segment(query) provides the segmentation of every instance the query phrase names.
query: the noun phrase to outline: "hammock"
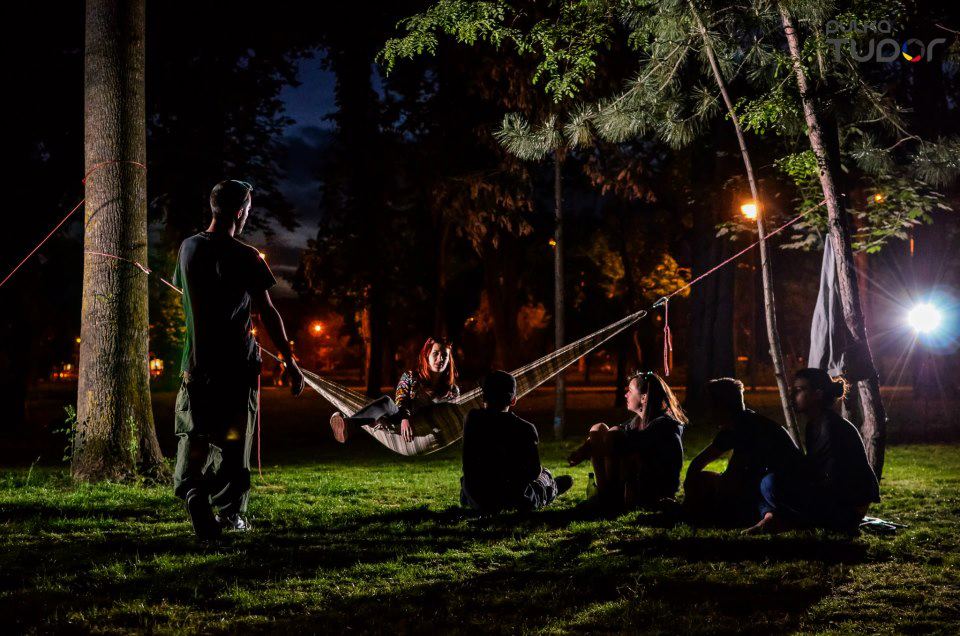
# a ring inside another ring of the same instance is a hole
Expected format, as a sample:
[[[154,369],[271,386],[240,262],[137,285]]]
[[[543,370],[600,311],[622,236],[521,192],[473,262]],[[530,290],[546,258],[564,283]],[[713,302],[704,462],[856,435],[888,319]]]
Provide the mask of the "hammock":
[[[481,388],[476,388],[448,402],[439,402],[419,409],[410,421],[415,434],[412,442],[405,441],[398,432],[366,425],[362,427],[379,442],[392,451],[405,456],[417,456],[435,452],[459,440],[462,435],[464,419],[469,410],[482,406]],[[647,311],[639,311],[563,347],[512,372],[517,382],[517,398],[523,397],[540,385],[550,380],[583,356],[630,327],[646,315]],[[370,402],[365,395],[323,378],[308,370],[303,370],[305,382],[346,416],[351,416]]]

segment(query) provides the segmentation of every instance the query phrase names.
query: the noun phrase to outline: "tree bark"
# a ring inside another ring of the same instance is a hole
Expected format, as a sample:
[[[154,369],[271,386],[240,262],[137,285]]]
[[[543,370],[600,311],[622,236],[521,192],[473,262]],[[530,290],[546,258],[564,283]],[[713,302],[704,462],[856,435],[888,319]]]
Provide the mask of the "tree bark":
[[[448,250],[452,231],[451,222],[441,217],[439,221],[440,225],[436,267],[436,287],[434,321],[434,337],[447,338],[450,336],[447,320],[447,276]]]
[[[385,349],[384,344],[382,302],[377,284],[371,284],[368,289],[367,303],[362,312],[362,329],[365,348],[365,371],[364,378],[366,395],[372,398],[378,397],[382,394],[384,361]]]
[[[73,477],[85,481],[126,478],[137,473],[159,478],[165,471],[154,428],[149,381],[148,278],[130,264],[86,253],[84,261],[78,396],[78,421],[72,465]],[[86,11],[85,62],[85,164],[88,173],[104,162],[119,162],[100,166],[85,183],[85,248],[147,263],[146,170],[132,162],[145,163],[144,38],[145,13],[143,0],[87,0]]]
[[[554,257],[554,306],[555,350],[563,346],[565,342],[565,317],[563,243],[562,184],[562,164],[564,159],[562,150],[555,150],[554,155],[554,192],[555,236]],[[553,431],[555,439],[562,439],[564,434],[564,424],[566,395],[564,372],[556,375],[555,388],[555,405],[553,425]]]
[[[735,131],[745,170],[757,212],[756,219],[759,245],[765,317],[770,354],[785,420],[786,429],[797,444],[801,443],[800,436],[787,385],[786,372],[782,352],[776,314],[776,306],[771,258],[766,240],[763,206],[749,151],[746,144],[744,134],[732,102],[725,79],[716,60],[709,35],[692,0],[689,0],[689,5],[701,35],[710,66]]]
[[[845,322],[853,340],[852,354],[858,367],[857,384],[863,421],[861,428],[869,461],[878,479],[882,474],[886,436],[886,415],[881,399],[879,381],[867,338],[853,256],[849,220],[838,192],[835,173],[837,166],[831,161],[826,143],[818,105],[810,88],[801,60],[800,43],[792,17],[786,7],[780,6],[781,17],[803,106],[808,138],[819,165],[819,177],[827,208],[832,247],[835,253],[841,302]]]

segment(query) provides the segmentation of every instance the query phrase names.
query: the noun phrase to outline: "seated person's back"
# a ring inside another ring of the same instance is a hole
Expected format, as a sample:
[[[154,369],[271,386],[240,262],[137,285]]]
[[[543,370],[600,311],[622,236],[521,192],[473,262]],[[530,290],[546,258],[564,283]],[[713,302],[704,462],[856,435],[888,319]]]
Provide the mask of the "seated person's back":
[[[464,486],[480,506],[495,506],[509,502],[515,498],[520,499],[527,484],[539,476],[541,469],[538,447],[539,438],[535,426],[509,411],[495,411],[488,409],[473,409],[467,416],[464,428],[463,468]]]
[[[751,489],[751,495],[759,486],[760,480],[768,473],[795,469],[803,456],[784,428],[775,422],[749,409],[744,409],[734,417],[733,426],[722,430],[716,435],[713,444],[721,451],[733,451],[725,473]]]
[[[464,425],[463,474],[461,481],[461,505],[490,512],[509,508],[531,510],[547,505],[572,486],[572,478],[568,476],[553,477],[550,471],[541,466],[538,448],[539,439],[535,426],[513,414],[509,409],[516,404],[517,387],[515,378],[505,371],[494,371],[485,378],[483,384],[483,408],[469,411]]]

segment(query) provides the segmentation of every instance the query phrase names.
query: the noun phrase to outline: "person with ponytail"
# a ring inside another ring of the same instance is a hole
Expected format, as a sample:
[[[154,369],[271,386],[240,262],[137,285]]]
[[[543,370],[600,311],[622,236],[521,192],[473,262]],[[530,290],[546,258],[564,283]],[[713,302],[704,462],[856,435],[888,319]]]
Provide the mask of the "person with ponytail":
[[[417,409],[433,403],[453,400],[461,394],[457,383],[457,373],[450,342],[430,336],[420,350],[416,367],[403,373],[397,385],[394,398],[383,396],[348,417],[336,411],[331,417],[330,422],[334,438],[344,444],[354,432],[364,425],[387,428],[395,428],[404,441],[411,442],[415,436],[411,420]]]
[[[687,419],[675,395],[662,377],[653,372],[639,372],[630,377],[625,396],[628,408],[633,414],[633,418],[618,426],[610,427],[600,422],[591,428],[586,441],[568,457],[569,466],[574,466],[587,459],[591,460],[596,478],[598,503],[614,508],[657,508],[663,504],[663,500],[673,498],[679,488],[683,460],[682,431]]]
[[[760,486],[760,521],[746,533],[776,532],[793,527],[819,527],[849,532],[855,531],[871,503],[880,502],[879,483],[869,463],[860,433],[854,425],[834,411],[836,403],[845,396],[847,385],[842,378],[831,378],[825,370],[810,368],[797,372],[792,389],[792,397],[796,411],[806,418],[805,456],[799,471],[772,473],[762,479]]]

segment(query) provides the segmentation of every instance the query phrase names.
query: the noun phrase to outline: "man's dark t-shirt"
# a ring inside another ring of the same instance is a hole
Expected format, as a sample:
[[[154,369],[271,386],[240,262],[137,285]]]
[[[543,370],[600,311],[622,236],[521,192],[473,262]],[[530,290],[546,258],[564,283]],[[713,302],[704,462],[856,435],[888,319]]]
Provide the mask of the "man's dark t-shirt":
[[[482,507],[508,505],[522,497],[526,486],[541,474],[541,466],[538,448],[539,437],[535,426],[510,412],[501,412],[484,409],[474,409],[469,412],[464,425],[463,442],[463,484],[471,498]]]
[[[747,487],[755,489],[764,476],[772,472],[793,471],[799,464],[803,456],[784,428],[775,422],[746,408],[735,419],[732,428],[721,430],[713,440],[713,446],[722,452],[733,450],[725,475],[735,478]]]
[[[186,337],[181,369],[191,378],[207,380],[225,376],[255,376],[260,370],[260,352],[252,332],[251,309],[251,295],[260,293],[276,284],[276,280],[258,250],[228,235],[202,232],[185,240],[181,245],[173,283],[184,291],[183,301],[186,324]]]
[[[827,410],[819,419],[808,424],[805,438],[807,451],[805,462],[816,488],[826,495],[841,503],[855,506],[879,501],[879,486],[875,475],[869,464],[861,436],[855,426],[835,412]]]
[[[622,426],[625,430],[625,453],[638,455],[640,459],[640,483],[649,489],[648,493],[650,497],[671,497],[679,490],[681,469],[683,461],[682,426],[679,422],[668,415],[664,414],[650,422],[645,428],[640,428],[632,422]]]

